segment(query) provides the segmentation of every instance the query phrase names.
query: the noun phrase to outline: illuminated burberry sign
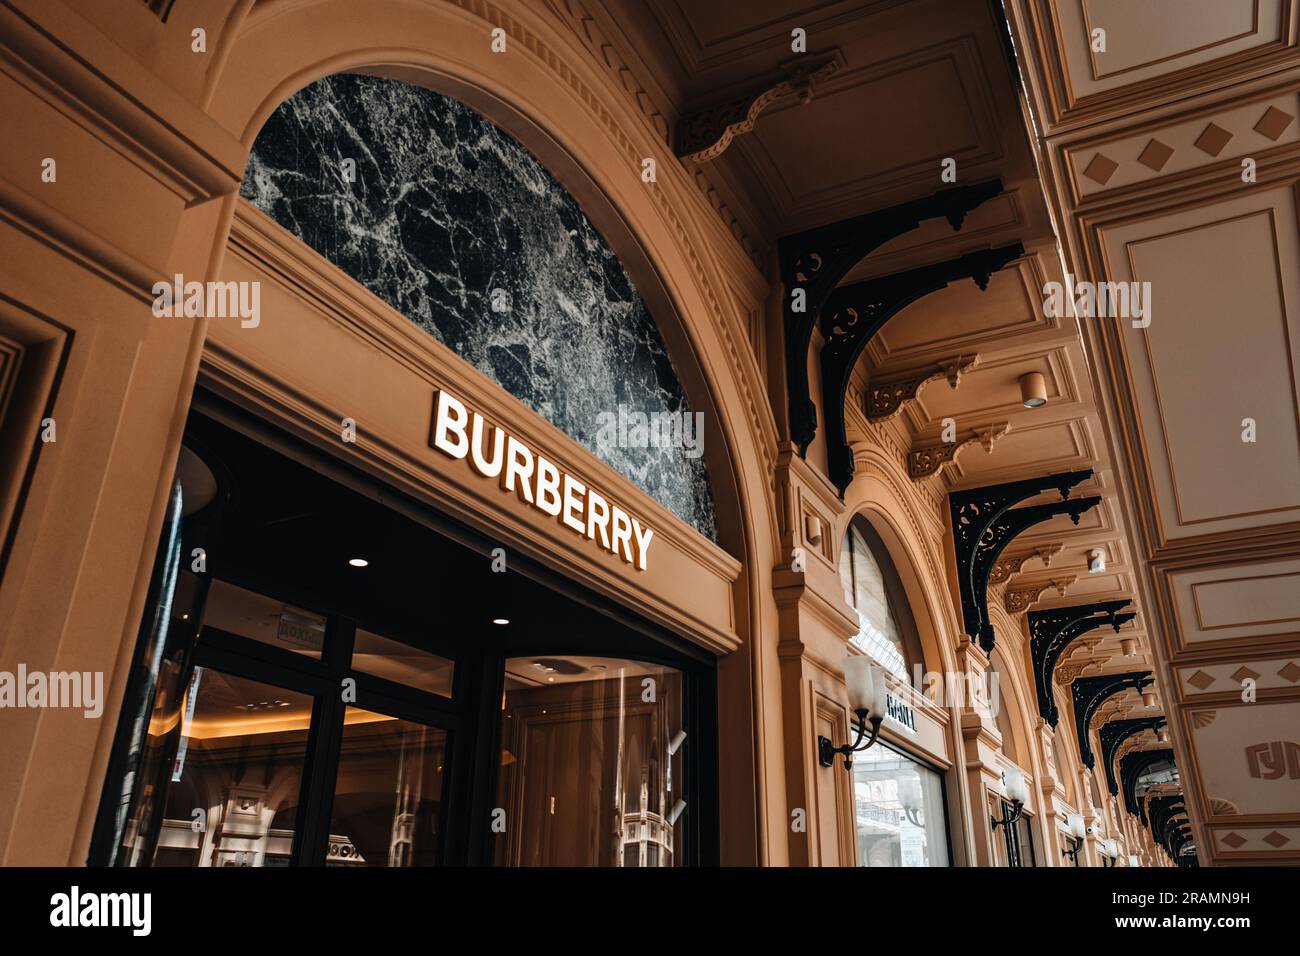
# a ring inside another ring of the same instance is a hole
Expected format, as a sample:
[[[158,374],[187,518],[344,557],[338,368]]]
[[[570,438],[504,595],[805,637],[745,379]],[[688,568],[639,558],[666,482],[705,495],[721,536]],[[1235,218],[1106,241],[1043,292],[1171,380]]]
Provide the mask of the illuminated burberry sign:
[[[643,571],[647,568],[647,554],[654,532],[598,493],[504,430],[492,424],[444,389],[436,392],[431,444],[453,459],[468,458],[473,469],[483,477],[498,478],[502,491],[517,494],[520,500],[549,515],[560,519],[561,523]],[[491,430],[490,440],[484,433]]]

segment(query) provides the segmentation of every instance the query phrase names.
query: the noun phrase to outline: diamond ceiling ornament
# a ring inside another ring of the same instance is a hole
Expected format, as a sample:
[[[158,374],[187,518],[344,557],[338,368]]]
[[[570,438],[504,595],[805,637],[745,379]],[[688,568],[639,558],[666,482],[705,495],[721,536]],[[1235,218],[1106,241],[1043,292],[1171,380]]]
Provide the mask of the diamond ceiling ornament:
[[[1175,152],[1172,148],[1156,139],[1151,139],[1138,158],[1139,162],[1151,169],[1158,172],[1164,167]]]
[[[1202,670],[1198,670],[1196,673],[1187,678],[1187,682],[1198,689],[1203,691],[1215,682],[1215,678]]]
[[[1097,153],[1084,170],[1084,175],[1101,185],[1105,185],[1110,179],[1118,168],[1118,164],[1101,153]]]
[[[1255,131],[1275,142],[1293,121],[1294,117],[1271,105],[1254,127]]]
[[[1222,150],[1232,138],[1232,134],[1216,124],[1211,122],[1202,132],[1193,145],[1210,156],[1217,157]]]

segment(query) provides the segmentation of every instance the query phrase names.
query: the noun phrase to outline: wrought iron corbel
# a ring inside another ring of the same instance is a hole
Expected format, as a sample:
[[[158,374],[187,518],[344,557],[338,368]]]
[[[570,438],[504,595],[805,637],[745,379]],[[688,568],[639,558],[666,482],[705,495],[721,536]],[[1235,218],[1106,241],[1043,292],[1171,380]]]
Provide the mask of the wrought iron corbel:
[[[781,238],[777,243],[784,291],[783,307],[790,434],[804,456],[815,435],[817,426],[816,408],[811,398],[808,374],[808,356],[813,330],[825,301],[854,266],[876,248],[934,218],[945,217],[954,230],[959,230],[967,213],[1002,192],[1001,180],[995,180],[943,190],[926,197]]]
[[[853,452],[847,441],[844,410],[847,393],[854,366],[870,340],[888,320],[912,303],[961,279],[973,279],[981,290],[985,290],[993,273],[1024,255],[1023,244],[1015,244],[969,253],[954,259],[837,288],[826,299],[820,311],[824,342],[820,355],[822,406],[825,417],[829,476],[842,498],[854,472]]]
[[[1122,621],[1118,612],[1131,603],[1128,599],[1117,600],[1041,611],[1029,611],[1027,617],[1029,626],[1031,658],[1035,675],[1039,713],[1053,728],[1058,724],[1059,716],[1053,693],[1052,676],[1061,654],[1076,639],[1091,630],[1108,624],[1118,629],[1121,624],[1133,618],[1133,614],[1123,615]]]
[[[1145,813],[1151,833],[1159,841],[1163,840],[1172,824],[1176,821],[1180,813],[1185,814],[1186,810],[1184,798],[1181,794],[1172,794],[1164,796],[1156,796],[1145,802]]]
[[[1095,758],[1090,745],[1089,732],[1090,723],[1098,708],[1110,697],[1130,687],[1138,691],[1155,682],[1152,671],[1137,671],[1075,679],[1071,687],[1081,760],[1090,769],[1095,768]]]
[[[1019,534],[1029,527],[1060,514],[1069,514],[1076,525],[1083,513],[1100,503],[1100,497],[1070,499],[1070,490],[1093,475],[1092,470],[1080,470],[951,493],[949,499],[954,538],[959,588],[965,632],[988,653],[992,652],[995,639],[987,608],[988,581],[993,567],[1004,548]],[[1061,501],[1018,509],[1012,507],[1052,488],[1061,494]]]
[[[1150,766],[1161,761],[1175,762],[1172,748],[1164,748],[1155,750],[1133,751],[1123,756],[1120,761],[1119,774],[1126,810],[1146,824],[1146,818],[1136,793],[1137,780]]]
[[[1100,728],[1099,735],[1103,751],[1103,761],[1105,766],[1109,792],[1113,795],[1118,795],[1119,787],[1114,765],[1114,758],[1120,746],[1133,736],[1146,730],[1158,731],[1168,720],[1162,716],[1126,719],[1110,721]]]

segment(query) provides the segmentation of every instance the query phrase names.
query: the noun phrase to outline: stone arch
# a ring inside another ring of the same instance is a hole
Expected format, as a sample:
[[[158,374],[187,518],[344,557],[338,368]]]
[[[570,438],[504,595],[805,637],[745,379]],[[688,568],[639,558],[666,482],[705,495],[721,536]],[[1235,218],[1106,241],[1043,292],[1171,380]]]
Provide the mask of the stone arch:
[[[844,494],[845,510],[836,526],[837,549],[855,515],[864,514],[882,539],[906,592],[922,649],[924,668],[951,672],[955,666],[956,633],[951,623],[956,620],[947,591],[943,573],[926,542],[922,517],[909,499],[880,451],[860,442],[855,448],[856,475]]]
[[[745,862],[728,849],[729,831],[737,834],[737,847],[759,847],[751,862],[782,863],[787,846],[781,744],[770,714],[778,705],[775,607],[771,589],[773,558],[780,558],[780,533],[770,485],[776,459],[777,432],[760,371],[726,294],[728,287],[700,224],[715,215],[652,123],[599,60],[575,49],[581,37],[564,33],[521,6],[503,9],[487,2],[414,5],[398,0],[373,0],[361,12],[336,0],[281,0],[257,6],[222,39],[204,98],[212,119],[239,140],[245,160],[257,134],[274,109],[297,90],[330,73],[368,72],[415,83],[455,98],[490,119],[526,147],[572,194],[615,252],[654,316],[691,405],[705,413],[718,438],[705,441],[705,458],[713,485],[720,545],[742,564],[733,592],[733,616],[741,648],[719,661],[719,697],[733,696],[733,711],[720,716],[722,736],[745,743],[723,749],[724,778],[754,782],[754,792],[723,797],[734,810],[723,829],[723,861]],[[233,192],[222,199],[213,252],[213,272],[219,267],[239,197]],[[656,183],[641,180],[642,158],[658,160]],[[508,53],[491,52],[491,30],[505,30]],[[192,228],[211,230],[210,215]]]

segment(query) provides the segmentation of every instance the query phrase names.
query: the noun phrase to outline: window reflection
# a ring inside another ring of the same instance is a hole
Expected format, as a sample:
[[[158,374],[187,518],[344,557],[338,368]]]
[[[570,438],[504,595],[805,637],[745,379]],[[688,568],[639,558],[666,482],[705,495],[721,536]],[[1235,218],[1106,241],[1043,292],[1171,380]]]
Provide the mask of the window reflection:
[[[201,667],[194,667],[183,701],[179,742],[166,787],[165,804],[153,865],[199,867],[251,867],[288,865],[292,849],[296,815],[313,700],[310,696]]]
[[[910,683],[904,634],[891,606],[885,573],[869,542],[863,519],[858,518],[851,524],[843,542],[839,570],[846,601],[858,612],[859,632],[849,641],[906,683]]]
[[[351,666],[356,670],[445,697],[451,697],[454,662],[438,655],[384,637],[359,627],[356,631]]]
[[[411,867],[435,865],[439,833],[447,736],[443,730],[349,706],[346,710],[326,861],[327,866]]]
[[[323,616],[244,589],[220,580],[212,579],[204,614],[204,625],[248,638],[315,659],[321,659],[327,619]]]
[[[677,670],[625,660],[588,657],[545,657],[508,659],[502,715],[502,747],[498,805],[506,810],[507,829],[496,837],[495,856],[498,864],[532,866],[678,866],[676,850],[684,823],[682,815],[690,797],[681,788],[682,760],[686,744],[682,726],[681,675]]]
[[[938,774],[884,745],[878,745],[854,756],[853,771],[859,866],[947,867],[948,857],[942,785]]]

